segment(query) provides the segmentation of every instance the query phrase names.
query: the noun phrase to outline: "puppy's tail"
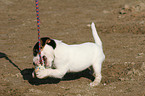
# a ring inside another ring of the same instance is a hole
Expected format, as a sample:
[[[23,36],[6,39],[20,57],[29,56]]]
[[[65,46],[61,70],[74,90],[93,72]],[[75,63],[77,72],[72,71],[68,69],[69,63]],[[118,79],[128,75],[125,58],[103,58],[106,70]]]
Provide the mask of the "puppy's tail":
[[[96,29],[94,22],[92,22],[91,27],[93,36],[96,44],[97,44],[102,47],[102,43],[101,40],[98,35]]]

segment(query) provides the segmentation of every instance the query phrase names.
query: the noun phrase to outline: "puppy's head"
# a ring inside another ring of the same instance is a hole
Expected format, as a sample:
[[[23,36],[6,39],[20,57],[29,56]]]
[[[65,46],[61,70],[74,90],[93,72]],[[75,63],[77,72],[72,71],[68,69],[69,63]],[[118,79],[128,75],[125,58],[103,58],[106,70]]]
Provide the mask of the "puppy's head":
[[[54,50],[56,48],[56,44],[54,40],[49,38],[50,37],[43,37],[43,39],[42,37],[40,41],[41,43],[41,56],[43,59],[46,65],[47,63],[47,59],[49,56],[48,57],[49,53],[49,51],[51,56],[51,53],[50,51],[52,50],[49,50],[49,48],[50,48]],[[39,54],[39,42],[37,42],[33,48],[33,62],[34,66],[39,66],[40,65]],[[47,47],[47,48],[44,47],[48,46]],[[47,50],[48,49],[48,52]]]

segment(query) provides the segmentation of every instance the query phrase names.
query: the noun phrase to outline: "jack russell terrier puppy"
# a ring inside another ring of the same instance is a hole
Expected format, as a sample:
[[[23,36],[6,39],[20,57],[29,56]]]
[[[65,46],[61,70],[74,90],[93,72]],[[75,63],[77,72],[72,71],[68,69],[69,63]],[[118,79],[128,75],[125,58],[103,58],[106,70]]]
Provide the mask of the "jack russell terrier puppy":
[[[32,73],[34,78],[34,72],[37,78],[42,79],[47,77],[62,78],[66,73],[71,72],[79,72],[84,70],[92,66],[95,77],[94,81],[91,84],[90,82],[90,86],[97,86],[100,82],[102,77],[101,74],[101,70],[102,62],[104,61],[105,57],[104,53],[103,52],[102,43],[97,33],[94,22],[91,25],[92,32],[95,42],[96,43],[87,42],[87,43],[71,45],[66,44],[59,40],[51,39],[47,37],[41,38],[41,54],[44,59],[47,68],[48,67],[50,67],[36,72],[35,71]],[[40,65],[39,57],[39,53],[38,42],[34,45],[33,52],[34,57],[33,60],[33,64],[36,66]]]

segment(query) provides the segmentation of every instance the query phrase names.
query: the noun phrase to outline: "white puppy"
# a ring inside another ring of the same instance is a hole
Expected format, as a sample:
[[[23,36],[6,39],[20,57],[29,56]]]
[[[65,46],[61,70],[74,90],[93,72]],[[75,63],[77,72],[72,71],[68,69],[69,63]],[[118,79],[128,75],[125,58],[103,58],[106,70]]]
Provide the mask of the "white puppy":
[[[43,57],[47,58],[45,62],[46,62],[46,66],[49,66],[50,68],[42,70],[40,70],[37,72],[36,73],[37,78],[43,79],[44,78],[48,77],[61,78],[68,72],[79,72],[84,70],[92,66],[95,76],[95,80],[91,83],[89,84],[92,86],[97,86],[100,82],[102,77],[101,74],[101,70],[102,62],[104,61],[105,57],[102,47],[102,43],[97,33],[94,22],[91,25],[93,37],[94,37],[95,43],[87,42],[87,43],[71,45],[68,45],[58,40],[51,39],[47,37],[43,38],[41,38],[41,51],[42,57]],[[40,64],[39,60],[38,49],[38,42],[37,42],[33,50],[33,56],[34,54],[33,62],[35,65],[39,65]],[[53,69],[52,67],[53,65]]]

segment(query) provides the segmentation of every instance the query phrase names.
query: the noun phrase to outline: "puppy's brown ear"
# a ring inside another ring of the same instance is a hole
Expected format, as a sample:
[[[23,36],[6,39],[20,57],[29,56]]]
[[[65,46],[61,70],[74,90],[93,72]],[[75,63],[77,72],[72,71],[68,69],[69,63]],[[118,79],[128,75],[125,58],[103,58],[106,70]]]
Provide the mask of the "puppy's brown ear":
[[[48,37],[43,37],[43,39],[42,37],[40,41],[41,43],[41,49],[43,49],[43,47],[47,44],[51,42],[51,39]]]
[[[50,43],[52,41],[49,39],[47,39],[45,43],[46,44]]]
[[[43,44],[44,45],[43,41],[41,40],[40,39],[41,46],[41,48]]]
[[[41,37],[42,43],[41,42],[42,46],[45,46],[46,44],[52,46],[54,50],[56,48],[56,44],[54,40],[49,38],[50,37],[43,37],[42,39]]]

